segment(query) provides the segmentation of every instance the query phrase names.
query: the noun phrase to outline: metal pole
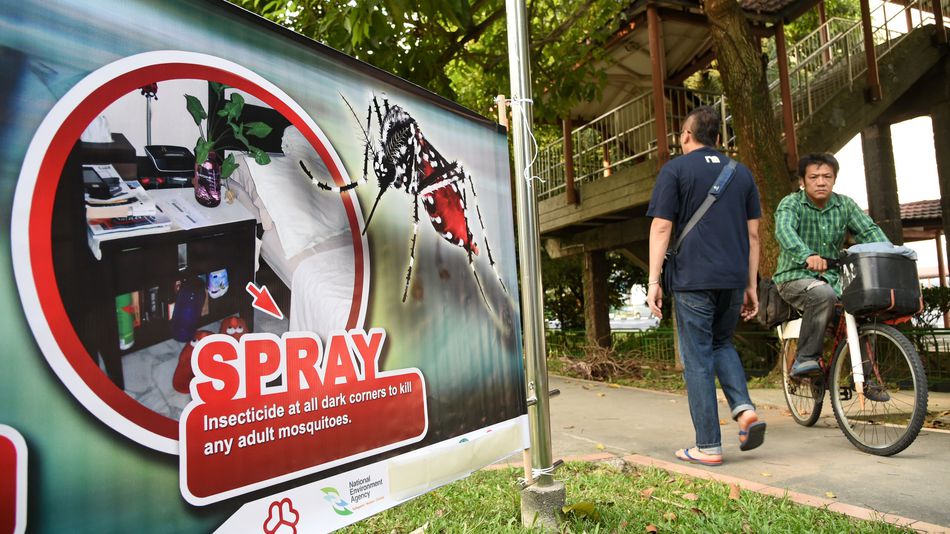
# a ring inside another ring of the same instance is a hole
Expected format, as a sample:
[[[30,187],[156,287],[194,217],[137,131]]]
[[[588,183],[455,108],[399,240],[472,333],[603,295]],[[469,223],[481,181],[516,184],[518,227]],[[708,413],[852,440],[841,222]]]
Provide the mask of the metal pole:
[[[151,105],[151,101],[152,97],[148,96],[146,98],[146,120],[147,134],[147,138],[146,145],[152,145],[151,134],[151,122],[152,116]]]
[[[537,207],[530,166],[532,146],[531,128],[532,120],[532,94],[525,4],[524,0],[506,0],[507,25],[513,118],[514,163],[516,168],[516,207],[519,257],[522,265],[520,275],[528,397],[537,399],[528,409],[533,466],[542,470],[552,467],[552,453],[547,369],[545,355],[545,340],[543,336],[542,294]],[[537,486],[551,486],[554,480],[550,474],[542,474],[537,480]]]
[[[724,152],[728,152],[729,147],[730,149],[727,125],[727,118],[726,97],[725,92],[723,92],[720,99],[720,115],[721,123],[720,127],[721,131],[721,143],[724,148]]]

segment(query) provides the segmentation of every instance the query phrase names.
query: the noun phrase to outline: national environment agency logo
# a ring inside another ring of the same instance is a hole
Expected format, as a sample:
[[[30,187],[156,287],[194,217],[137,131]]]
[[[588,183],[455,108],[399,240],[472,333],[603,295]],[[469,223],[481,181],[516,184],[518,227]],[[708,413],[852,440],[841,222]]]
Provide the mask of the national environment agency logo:
[[[323,498],[333,509],[335,513],[341,516],[347,516],[354,513],[349,508],[349,503],[342,498],[338,490],[332,487],[321,488],[321,490],[324,494]]]

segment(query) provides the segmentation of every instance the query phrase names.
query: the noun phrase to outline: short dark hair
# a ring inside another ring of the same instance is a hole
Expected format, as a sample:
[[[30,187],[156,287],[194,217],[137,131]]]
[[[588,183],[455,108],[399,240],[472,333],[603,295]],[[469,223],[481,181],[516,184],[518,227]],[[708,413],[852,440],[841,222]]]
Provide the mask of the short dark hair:
[[[700,143],[706,146],[714,147],[720,132],[720,117],[718,112],[712,106],[700,106],[689,112],[684,123],[689,125],[691,117],[693,120],[689,130],[692,136]]]
[[[833,170],[835,177],[837,176],[839,169],[839,164],[836,158],[830,153],[810,153],[800,158],[798,165],[798,175],[800,178],[804,178],[808,166],[813,165],[829,165]]]

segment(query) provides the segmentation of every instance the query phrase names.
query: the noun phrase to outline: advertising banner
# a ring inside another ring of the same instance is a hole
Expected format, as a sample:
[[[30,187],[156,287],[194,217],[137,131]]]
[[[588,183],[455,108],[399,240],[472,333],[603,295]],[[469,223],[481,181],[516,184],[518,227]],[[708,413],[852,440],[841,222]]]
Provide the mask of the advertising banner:
[[[345,526],[458,478],[528,446],[507,136],[503,128],[465,108],[230,5],[219,1],[0,1],[0,226],[0,293],[4,372],[0,374],[0,524],[5,532],[121,531],[322,532]]]

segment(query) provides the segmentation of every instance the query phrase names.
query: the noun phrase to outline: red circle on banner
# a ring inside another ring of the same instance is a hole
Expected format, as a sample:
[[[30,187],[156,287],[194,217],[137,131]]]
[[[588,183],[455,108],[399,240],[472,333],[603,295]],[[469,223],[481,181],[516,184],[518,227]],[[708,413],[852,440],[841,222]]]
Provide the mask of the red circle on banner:
[[[325,164],[336,184],[345,185],[348,179],[332,147],[313,121],[287,96],[264,80],[256,81],[233,72],[244,68],[227,69],[231,64],[218,58],[178,52],[153,52],[118,61],[93,73],[80,84],[106,76],[105,80],[79,99],[61,122],[47,129],[42,125],[27,154],[29,158],[43,132],[51,132],[51,137],[44,147],[29,204],[29,219],[26,249],[17,246],[18,240],[14,239],[14,253],[29,254],[30,276],[44,320],[61,354],[46,354],[47,358],[63,358],[90,392],[122,418],[117,420],[107,411],[94,414],[122,434],[128,422],[161,438],[158,445],[134,436],[129,437],[150,447],[174,453],[168,441],[177,446],[179,422],[147,408],[118,388],[101,370],[81,342],[65,310],[54,273],[51,236],[54,198],[67,157],[84,130],[105,108],[124,95],[152,83],[178,79],[193,79],[219,82],[252,95],[278,111],[303,133]],[[355,196],[345,191],[341,196],[349,225],[354,251],[354,280],[352,301],[346,325],[347,329],[360,327],[366,299],[365,248]],[[138,59],[136,67],[112,76],[106,70],[131,59]],[[59,376],[82,402],[82,396],[72,389],[78,386]],[[206,58],[223,66],[213,66],[200,61]],[[68,93],[56,106],[62,105],[72,96]],[[31,176],[21,174],[21,181]],[[29,317],[31,323],[39,318]],[[24,291],[22,280],[19,287]]]

